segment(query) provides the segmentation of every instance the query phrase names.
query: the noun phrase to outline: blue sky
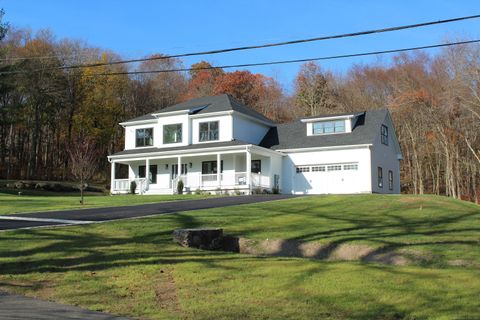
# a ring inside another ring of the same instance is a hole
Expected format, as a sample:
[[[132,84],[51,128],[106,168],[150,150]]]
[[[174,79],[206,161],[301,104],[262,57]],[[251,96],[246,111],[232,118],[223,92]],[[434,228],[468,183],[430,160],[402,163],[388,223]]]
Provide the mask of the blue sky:
[[[202,1],[92,0],[73,1],[63,0],[0,0],[0,6],[6,11],[5,20],[18,27],[29,27],[34,31],[44,28],[51,29],[58,38],[68,37],[84,40],[92,45],[118,52],[125,58],[141,57],[153,53],[170,54],[297,39],[350,32],[479,14],[480,10],[480,1],[417,0],[387,1],[299,1],[222,1],[206,0]],[[304,58],[427,45],[459,37],[480,38],[480,19],[374,35],[289,46],[232,53],[203,57],[194,57],[183,60],[186,66],[204,59],[218,65]],[[259,72],[274,77],[289,91],[299,64],[248,68],[253,72]],[[388,62],[389,55],[381,57],[363,57],[321,62],[322,68],[336,72],[344,72],[354,64],[381,61]]]

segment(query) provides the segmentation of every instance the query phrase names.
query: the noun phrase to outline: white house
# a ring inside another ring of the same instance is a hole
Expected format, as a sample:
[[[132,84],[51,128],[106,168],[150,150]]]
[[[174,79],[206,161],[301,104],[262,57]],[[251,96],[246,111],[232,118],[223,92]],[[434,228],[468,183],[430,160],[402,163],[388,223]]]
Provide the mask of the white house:
[[[120,123],[125,129],[125,149],[108,157],[111,164],[111,192],[115,194],[129,192],[132,180],[136,182],[138,194],[171,194],[176,192],[178,180],[183,180],[186,192],[199,190],[214,191],[225,190],[247,194],[260,189],[296,194],[400,193],[400,175],[399,162],[402,156],[388,110],[378,110],[347,114],[310,117],[284,124],[277,124],[228,95],[198,98],[162,109],[156,112]],[[128,178],[116,179],[116,164],[128,165]]]

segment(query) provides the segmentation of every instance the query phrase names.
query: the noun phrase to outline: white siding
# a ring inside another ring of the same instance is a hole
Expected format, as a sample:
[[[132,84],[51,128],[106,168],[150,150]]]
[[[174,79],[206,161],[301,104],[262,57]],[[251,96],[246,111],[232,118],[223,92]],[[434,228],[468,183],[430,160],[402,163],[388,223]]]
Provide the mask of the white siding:
[[[233,138],[236,139],[245,141],[254,144],[259,144],[263,138],[270,128],[269,126],[250,120],[244,117],[237,115],[233,115]]]
[[[135,125],[127,126],[125,128],[125,150],[131,149],[135,149],[136,147],[136,131],[137,129],[148,128],[153,128],[154,141],[153,139],[154,146],[158,146],[160,142],[160,137],[161,133],[159,129],[158,124],[157,122],[153,123],[139,125]]]
[[[230,141],[233,139],[232,132],[232,115],[224,115],[226,116],[207,117],[195,118],[191,119],[192,127],[192,144],[225,141]],[[219,140],[215,141],[199,142],[199,123],[206,122],[210,121],[219,121]]]

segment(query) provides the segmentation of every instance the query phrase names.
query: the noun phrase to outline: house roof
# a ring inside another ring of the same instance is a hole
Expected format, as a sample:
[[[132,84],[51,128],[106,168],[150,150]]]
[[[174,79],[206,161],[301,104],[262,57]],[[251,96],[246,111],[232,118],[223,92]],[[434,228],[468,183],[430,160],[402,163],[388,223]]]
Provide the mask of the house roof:
[[[377,110],[373,111],[368,111],[361,113],[357,113],[357,120],[351,133],[345,133],[325,135],[306,136],[306,124],[299,119],[290,123],[280,124],[269,130],[261,142],[260,146],[274,150],[289,149],[295,149],[319,147],[341,146],[365,144],[372,144],[380,131],[380,126],[383,122],[388,112],[387,110]],[[314,118],[320,118],[323,116],[317,116]],[[330,115],[324,116],[329,118]]]
[[[251,108],[246,106],[228,94],[223,94],[221,95],[204,97],[193,99],[177,104],[158,110],[152,113],[131,119],[125,122],[130,122],[154,119],[156,118],[152,114],[159,114],[178,111],[191,110],[196,114],[203,114],[226,111],[235,111],[252,117],[270,124],[275,125],[271,120]]]
[[[109,156],[116,156],[139,155],[143,155],[153,153],[158,153],[174,151],[194,150],[203,149],[215,148],[219,147],[242,146],[250,145],[250,143],[240,140],[233,140],[229,141],[217,142],[207,143],[193,144],[185,146],[181,146],[162,148],[153,147],[149,148],[133,149],[129,149],[117,152]]]

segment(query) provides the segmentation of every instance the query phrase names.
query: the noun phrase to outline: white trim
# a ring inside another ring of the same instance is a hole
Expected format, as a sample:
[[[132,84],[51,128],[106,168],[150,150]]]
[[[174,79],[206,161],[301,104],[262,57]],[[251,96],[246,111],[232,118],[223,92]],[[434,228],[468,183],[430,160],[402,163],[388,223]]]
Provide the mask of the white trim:
[[[190,109],[185,109],[187,110],[182,110],[166,112],[154,113],[152,113],[152,116],[156,117],[157,119],[160,117],[170,116],[175,115],[188,114],[190,111]]]
[[[149,119],[145,120],[140,120],[132,121],[122,122],[118,124],[121,125],[123,127],[134,125],[141,125],[145,124],[158,123],[158,119]]]
[[[331,150],[351,149],[362,148],[369,148],[373,146],[372,144],[360,144],[358,145],[353,145],[339,146],[319,147],[302,148],[292,149],[279,149],[275,151],[277,151],[289,153],[300,152],[310,152],[314,151]]]
[[[229,115],[233,114],[233,111],[219,111],[217,112],[206,113],[194,114],[195,115],[190,115],[190,118],[194,119],[199,118],[212,117],[225,115]],[[214,121],[213,119],[212,121]]]
[[[348,115],[332,116],[313,118],[308,118],[300,119],[300,121],[305,123],[312,122],[325,121],[339,119],[351,119],[356,117],[356,114],[350,114]]]

